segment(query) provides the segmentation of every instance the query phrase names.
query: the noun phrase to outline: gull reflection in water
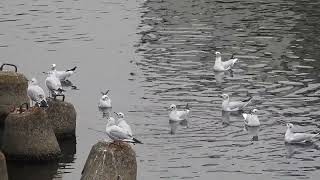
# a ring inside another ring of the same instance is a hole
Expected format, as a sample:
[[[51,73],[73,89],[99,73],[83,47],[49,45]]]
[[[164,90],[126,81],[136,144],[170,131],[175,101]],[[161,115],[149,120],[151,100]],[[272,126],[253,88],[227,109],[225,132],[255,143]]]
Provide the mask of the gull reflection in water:
[[[246,131],[251,137],[252,135],[252,141],[258,141],[258,135],[260,127],[261,126],[250,126],[244,125],[244,131]]]
[[[112,111],[112,108],[99,108],[99,110],[101,113],[103,118],[109,118]]]
[[[216,83],[220,85],[221,85],[221,84],[223,81],[225,74],[222,70],[222,72],[215,71],[214,73],[215,75]]]
[[[219,85],[221,85],[224,80],[225,76],[227,75],[231,77],[233,77],[233,71],[214,71],[216,83]]]
[[[320,150],[320,149],[319,145],[313,142],[310,142],[306,143],[297,143],[293,144],[285,143],[285,148],[286,146],[287,153],[286,157],[289,158],[293,157],[294,154],[298,154],[304,152],[302,151],[307,151],[311,149]]]
[[[229,126],[230,124],[230,114],[231,112],[226,111],[222,111],[222,125],[225,126]]]
[[[189,126],[187,119],[179,121],[175,121],[169,120],[170,130],[170,134],[175,134],[179,126],[183,127],[188,128]]]

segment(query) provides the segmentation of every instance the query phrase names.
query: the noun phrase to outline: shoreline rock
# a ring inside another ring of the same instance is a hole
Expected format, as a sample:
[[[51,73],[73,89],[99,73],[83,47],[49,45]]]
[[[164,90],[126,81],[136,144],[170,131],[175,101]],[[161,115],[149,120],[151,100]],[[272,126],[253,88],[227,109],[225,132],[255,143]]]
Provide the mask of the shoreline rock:
[[[76,125],[76,115],[77,115],[76,111],[74,107],[71,103],[56,99],[55,100],[51,99],[48,99],[48,104],[49,106],[46,111],[48,115],[48,118],[50,122],[57,139],[62,139],[71,138],[75,137]]]
[[[8,175],[7,171],[8,173],[7,169],[6,160],[4,155],[0,150],[0,179],[3,180],[8,180]]]
[[[16,72],[8,71],[0,71],[0,124],[3,124],[6,117],[14,107],[18,107],[22,104],[27,102],[28,103],[29,103],[29,99],[27,95],[27,91],[28,83],[27,78],[22,74]]]
[[[93,146],[87,159],[84,168],[83,168],[81,180],[119,180],[117,179],[126,180],[136,180],[137,172],[137,167],[136,156],[135,152],[129,144],[122,142],[114,142],[112,143],[108,142],[100,141]]]
[[[3,138],[2,150],[6,156],[8,160],[38,161],[45,161],[58,159],[61,155],[61,151],[53,130],[47,116],[47,113],[43,109],[39,108],[33,108],[20,113],[10,113],[7,117],[5,121],[5,125],[4,129]]]

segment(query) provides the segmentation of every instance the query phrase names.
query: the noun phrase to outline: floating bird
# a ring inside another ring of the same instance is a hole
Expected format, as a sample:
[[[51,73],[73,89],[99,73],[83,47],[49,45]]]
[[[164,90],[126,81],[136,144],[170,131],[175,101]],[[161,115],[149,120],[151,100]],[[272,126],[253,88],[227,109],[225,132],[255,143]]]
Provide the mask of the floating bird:
[[[320,134],[320,133],[316,134],[304,133],[294,133],[292,130],[292,128],[295,126],[291,123],[287,123],[287,129],[285,135],[285,142],[290,144],[291,143],[303,143],[312,142],[313,138],[314,138]]]
[[[103,92],[101,92],[102,96],[99,101],[98,106],[100,108],[109,108],[113,107],[111,105],[111,100],[107,95],[109,91],[108,89],[105,93]]]
[[[222,94],[221,97],[223,98],[222,105],[222,110],[225,111],[237,111],[241,110],[251,102],[252,97],[249,98],[249,99],[241,101],[234,101],[230,102],[229,95],[227,94]]]
[[[51,69],[52,70],[48,73],[54,73],[59,80],[62,81],[66,81],[67,79],[68,78],[74,73],[77,67],[76,65],[74,68],[65,70],[66,71],[57,71],[56,68],[56,64],[52,64]]]
[[[121,112],[118,113],[114,112],[117,116],[118,120],[117,121],[117,125],[125,130],[126,130],[129,135],[133,136],[132,130],[129,124],[127,124],[127,123],[124,119],[124,114]]]
[[[35,102],[37,107],[48,107],[48,104],[45,95],[44,91],[38,84],[37,80],[34,78],[33,77],[29,84],[27,90],[27,94],[31,100]]]
[[[126,130],[122,128],[117,125],[116,124],[114,118],[109,118],[109,120],[106,126],[106,132],[109,137],[110,138],[115,141],[121,141],[125,142],[136,143],[143,144],[143,143],[132,136]]]
[[[56,74],[48,74],[48,76],[45,81],[45,83],[52,97],[55,97],[57,95],[62,95],[65,90],[62,89],[61,83],[59,79],[54,75]]]
[[[256,112],[258,112],[258,110],[256,109],[252,109],[250,114],[243,113],[244,121],[245,125],[250,126],[260,126],[260,122],[258,116],[257,117]]]
[[[188,118],[190,110],[188,104],[186,105],[185,109],[181,110],[177,110],[177,109],[176,105],[172,104],[171,106],[170,104],[169,111],[170,109],[169,115],[169,119],[173,121],[177,121],[186,120]]]
[[[232,55],[230,60],[226,61],[223,62],[221,59],[221,53],[217,51],[215,54],[216,54],[216,57],[214,67],[213,66],[214,71],[226,71],[231,70],[231,69],[233,66],[238,60],[238,59],[233,57],[233,55]]]

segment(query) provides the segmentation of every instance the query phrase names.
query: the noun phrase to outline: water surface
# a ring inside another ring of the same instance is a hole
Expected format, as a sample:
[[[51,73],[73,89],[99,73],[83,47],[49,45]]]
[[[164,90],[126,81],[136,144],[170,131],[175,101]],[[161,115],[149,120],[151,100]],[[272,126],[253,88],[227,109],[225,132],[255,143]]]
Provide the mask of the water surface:
[[[133,146],[137,153],[138,169],[138,179],[210,179],[214,178],[229,179],[316,179],[320,176],[319,165],[320,158],[318,145],[302,146],[286,146],[282,140],[286,129],[284,122],[290,122],[299,125],[298,130],[319,131],[319,102],[320,86],[319,75],[320,65],[317,58],[320,54],[319,47],[319,30],[320,2],[273,0],[264,1],[246,0],[232,0],[214,1],[206,0],[156,1],[83,1],[15,1],[0,2],[0,57],[2,61],[18,64],[20,70],[28,77],[36,77],[44,82],[44,77],[41,72],[47,69],[51,63],[56,63],[59,69],[66,69],[76,65],[80,68],[71,80],[80,90],[67,92],[67,100],[73,103],[77,110],[77,140],[64,143],[65,157],[61,162],[44,167],[25,166],[25,171],[18,170],[20,165],[9,165],[9,172],[12,179],[22,179],[27,176],[37,179],[80,179],[81,171],[92,145],[98,141],[106,138],[104,134],[93,130],[104,131],[105,121],[97,107],[100,92],[109,89],[113,104],[113,110],[124,112],[136,135],[145,144]],[[249,108],[258,108],[261,125],[259,129],[244,129],[241,114],[225,114],[221,112],[220,93],[228,93],[232,99],[240,100],[253,95],[254,101]],[[240,59],[234,70],[233,77],[229,74],[213,74],[214,51],[220,51],[225,60],[233,54]],[[193,108],[189,122],[175,123],[169,122],[166,108],[173,103],[183,106],[188,103]],[[21,172],[22,176],[14,172]]]

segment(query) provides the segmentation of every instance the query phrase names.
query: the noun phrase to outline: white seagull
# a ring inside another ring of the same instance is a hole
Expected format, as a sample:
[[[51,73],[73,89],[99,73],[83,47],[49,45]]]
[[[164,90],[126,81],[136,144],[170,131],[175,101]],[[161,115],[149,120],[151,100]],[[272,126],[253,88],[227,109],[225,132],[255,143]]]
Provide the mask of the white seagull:
[[[63,94],[63,91],[66,91],[62,89],[62,88],[60,80],[56,77],[54,73],[50,73],[52,74],[48,74],[48,76],[45,81],[45,83],[52,97],[54,97],[54,96]]]
[[[169,119],[173,121],[179,121],[188,119],[190,111],[189,106],[188,108],[188,104],[187,104],[185,109],[181,110],[177,110],[177,109],[176,105],[172,104],[171,106],[170,104],[169,111],[170,111],[169,114]]]
[[[301,143],[312,142],[312,139],[319,135],[319,132],[318,134],[302,133],[296,133],[292,132],[292,128],[295,126],[291,123],[287,123],[287,129],[285,134],[285,138],[284,139],[286,143]]]
[[[131,135],[124,129],[116,125],[114,118],[109,118],[109,120],[106,126],[106,133],[109,137],[110,138],[115,141],[121,141],[125,142],[136,143],[143,144],[143,143],[135,138]]]
[[[126,130],[129,135],[133,136],[132,130],[129,124],[127,124],[127,123],[124,119],[124,114],[121,112],[118,113],[114,112],[117,116],[118,120],[117,118],[117,125],[125,130]]]
[[[230,101],[229,95],[227,94],[222,94],[221,96],[223,100],[222,103],[222,110],[225,111],[237,111],[241,110],[251,102],[252,97],[249,98],[249,99],[241,101]]]
[[[226,71],[231,70],[231,69],[233,66],[238,60],[237,58],[233,58],[233,54],[230,60],[226,61],[223,62],[221,59],[221,53],[217,51],[215,54],[216,54],[216,57],[214,67],[213,66],[214,71]]]
[[[48,105],[44,91],[38,84],[37,80],[34,78],[32,78],[32,79],[28,86],[27,90],[27,94],[31,100],[35,102],[37,106],[42,107],[48,107]]]
[[[107,95],[109,91],[108,89],[105,93],[101,92],[102,96],[99,101],[98,106],[100,108],[109,108],[113,107],[111,105],[111,99],[107,96],[109,95]]]
[[[258,112],[258,110],[257,109],[253,109],[250,114],[243,113],[244,121],[245,125],[252,127],[256,126],[260,126],[260,122],[258,116],[257,117],[256,112]]]
[[[52,64],[51,69],[52,70],[48,73],[54,73],[59,80],[62,81],[66,81],[67,79],[68,78],[74,73],[77,67],[76,65],[74,68],[63,71],[57,71],[56,68],[56,64]]]

